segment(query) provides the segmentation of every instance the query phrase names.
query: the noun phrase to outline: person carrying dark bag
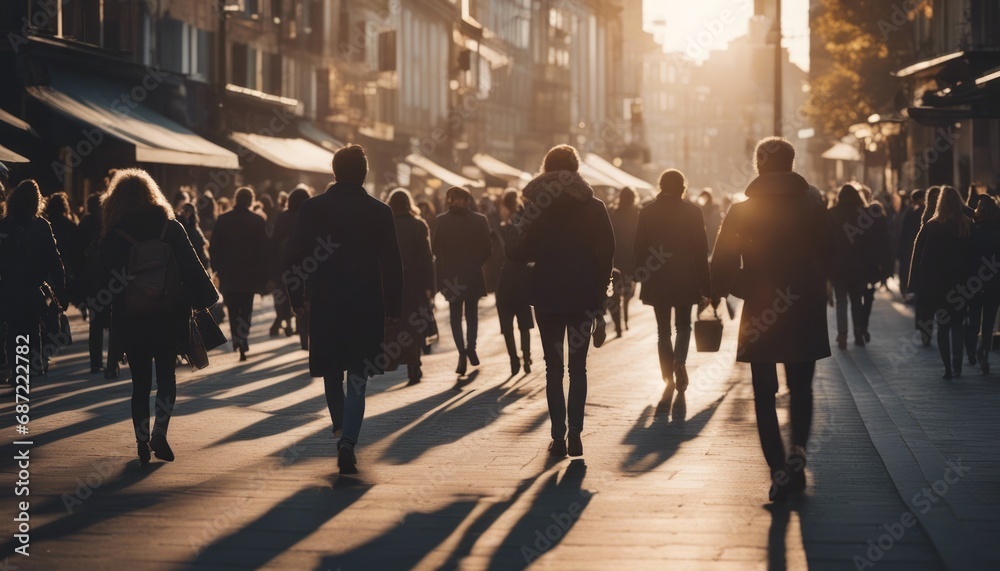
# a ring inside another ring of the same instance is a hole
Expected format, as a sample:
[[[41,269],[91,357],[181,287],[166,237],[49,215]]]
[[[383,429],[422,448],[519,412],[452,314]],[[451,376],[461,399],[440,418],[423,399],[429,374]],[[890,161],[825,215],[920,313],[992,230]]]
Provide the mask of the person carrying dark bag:
[[[154,180],[142,169],[118,169],[102,202],[103,230],[99,255],[100,273],[99,282],[113,292],[110,363],[117,363],[126,354],[132,377],[132,418],[139,460],[142,464],[150,461],[150,451],[164,461],[174,461],[174,454],[167,441],[167,432],[176,399],[176,356],[186,352],[189,341],[191,310],[205,310],[217,302],[219,295],[182,226]],[[149,398],[155,365],[157,388],[154,424],[150,430]]]

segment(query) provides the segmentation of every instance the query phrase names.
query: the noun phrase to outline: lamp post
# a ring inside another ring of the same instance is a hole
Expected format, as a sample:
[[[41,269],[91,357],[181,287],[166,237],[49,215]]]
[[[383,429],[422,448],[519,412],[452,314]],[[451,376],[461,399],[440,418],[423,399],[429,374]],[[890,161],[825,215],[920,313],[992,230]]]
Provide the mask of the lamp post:
[[[782,118],[783,108],[783,72],[782,67],[783,63],[782,44],[782,31],[781,27],[782,19],[782,0],[774,0],[775,4],[775,19],[773,25],[773,33],[775,45],[774,64],[775,68],[774,81],[774,135],[779,137],[783,135],[783,122]]]

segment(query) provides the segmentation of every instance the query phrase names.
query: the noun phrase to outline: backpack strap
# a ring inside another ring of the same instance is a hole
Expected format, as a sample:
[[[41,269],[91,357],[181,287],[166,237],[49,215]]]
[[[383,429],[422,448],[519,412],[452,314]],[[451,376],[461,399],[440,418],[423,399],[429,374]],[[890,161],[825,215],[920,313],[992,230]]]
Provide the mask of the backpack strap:
[[[138,244],[136,240],[123,230],[119,228],[115,230],[117,231],[116,232],[123,237],[128,241],[134,246]]]

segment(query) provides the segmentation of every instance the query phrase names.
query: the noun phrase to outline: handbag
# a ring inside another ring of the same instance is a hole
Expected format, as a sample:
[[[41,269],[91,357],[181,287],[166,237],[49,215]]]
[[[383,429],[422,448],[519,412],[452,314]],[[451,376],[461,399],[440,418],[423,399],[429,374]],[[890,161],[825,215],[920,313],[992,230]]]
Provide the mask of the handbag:
[[[189,336],[187,346],[184,353],[193,370],[200,370],[206,368],[209,364],[209,360],[206,347],[198,327],[196,318],[193,314],[189,319]]]
[[[709,319],[703,319],[700,314],[694,325],[694,330],[697,352],[716,352],[720,349],[723,331],[722,319],[718,315],[717,308],[713,308],[713,318]]]
[[[227,343],[227,338],[210,310],[196,311],[193,317],[199,334],[206,351],[210,351]]]
[[[64,340],[67,346],[73,343],[69,319],[65,312],[59,313],[59,333],[60,339]]]

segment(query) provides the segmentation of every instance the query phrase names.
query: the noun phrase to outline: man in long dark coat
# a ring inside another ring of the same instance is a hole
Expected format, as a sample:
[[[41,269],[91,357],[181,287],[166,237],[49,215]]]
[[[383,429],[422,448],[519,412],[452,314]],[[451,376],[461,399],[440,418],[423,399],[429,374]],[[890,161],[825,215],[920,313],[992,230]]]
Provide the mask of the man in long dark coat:
[[[762,140],[755,150],[758,177],[746,189],[747,201],[732,206],[723,223],[712,260],[712,282],[717,298],[732,294],[745,300],[740,325],[737,360],[751,364],[758,429],[765,457],[772,473],[771,500],[805,489],[805,453],[812,417],[812,381],[817,360],[830,356],[826,316],[825,264],[832,250],[833,239],[825,207],[809,195],[809,186],[804,178],[793,172],[794,148],[785,139],[773,137]],[[792,446],[786,458],[775,409],[778,382],[776,366],[784,362],[791,401]]]
[[[341,435],[338,444],[338,463],[342,472],[353,472],[356,464],[354,449],[358,442],[364,413],[367,378],[383,372],[389,360],[390,347],[383,348],[385,325],[399,320],[402,303],[403,271],[392,212],[389,206],[368,195],[363,185],[368,171],[367,159],[361,146],[347,145],[334,154],[333,168],[336,181],[323,194],[308,200],[301,207],[297,224],[289,240],[286,252],[284,279],[293,309],[298,313],[309,311],[309,367],[311,376],[324,378],[326,397],[335,436]],[[344,373],[348,379],[346,401],[344,391]]]

